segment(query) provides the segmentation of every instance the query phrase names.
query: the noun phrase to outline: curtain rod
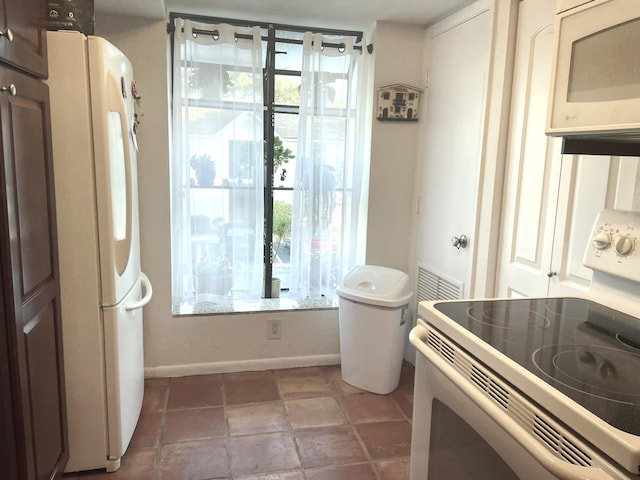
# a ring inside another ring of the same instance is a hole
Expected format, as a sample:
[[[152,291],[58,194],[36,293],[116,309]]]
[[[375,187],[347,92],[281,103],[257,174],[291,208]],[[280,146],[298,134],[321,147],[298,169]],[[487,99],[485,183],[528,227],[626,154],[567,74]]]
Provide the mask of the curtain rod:
[[[342,34],[346,36],[352,36],[356,37],[356,41],[362,41],[362,32],[330,30],[328,31],[335,34]],[[214,36],[219,34],[217,30],[212,31],[194,28],[193,31],[195,34],[210,35]],[[323,42],[321,47],[336,48],[345,48],[345,44],[341,43]],[[301,31],[305,31],[303,27],[276,25],[276,28],[287,29]],[[282,38],[277,41],[283,43],[287,43],[298,44],[303,43],[299,40]],[[175,25],[167,22],[167,33],[170,35],[174,33],[176,29]],[[235,33],[236,38],[249,39],[253,39],[252,35],[247,34]],[[367,44],[366,49],[369,54],[372,54],[373,50],[373,44]],[[358,45],[354,45],[354,50],[362,51],[362,46]],[[269,37],[261,37],[262,41],[267,41]],[[243,22],[244,26],[248,26],[249,22]],[[171,19],[177,18],[171,13]],[[258,25],[262,28],[266,28],[264,26]],[[314,29],[306,29],[310,31]]]

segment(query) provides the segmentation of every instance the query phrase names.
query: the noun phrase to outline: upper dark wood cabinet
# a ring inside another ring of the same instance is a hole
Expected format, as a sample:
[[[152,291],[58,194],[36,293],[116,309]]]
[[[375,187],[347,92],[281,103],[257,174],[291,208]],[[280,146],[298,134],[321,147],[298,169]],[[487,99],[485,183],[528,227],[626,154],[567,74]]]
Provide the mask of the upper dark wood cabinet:
[[[61,478],[69,456],[68,450],[61,322],[60,290],[57,247],[56,217],[48,87],[42,79],[47,73],[43,2],[35,0],[0,0],[0,160],[0,315],[0,480],[53,480]]]
[[[41,78],[46,78],[48,71],[46,52],[46,32],[44,27],[45,7],[45,0],[0,0],[0,61],[19,68]]]

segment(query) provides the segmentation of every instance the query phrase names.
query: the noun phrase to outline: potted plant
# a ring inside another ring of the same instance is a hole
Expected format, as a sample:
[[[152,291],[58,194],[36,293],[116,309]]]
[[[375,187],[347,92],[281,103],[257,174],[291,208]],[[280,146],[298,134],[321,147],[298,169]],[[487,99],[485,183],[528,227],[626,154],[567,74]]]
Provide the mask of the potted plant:
[[[209,154],[202,154],[200,155],[195,155],[191,157],[191,167],[194,169],[198,186],[203,186],[205,187],[212,186],[214,182],[216,173],[215,163]]]
[[[273,262],[282,262],[282,255],[288,263],[289,256],[288,249],[290,239],[291,229],[292,204],[278,200],[273,203],[273,233],[274,241],[271,246],[271,251]],[[281,279],[272,275],[271,282],[271,298],[277,298],[280,296],[281,284]]]
[[[285,243],[289,241],[291,232],[292,212],[292,205],[286,202],[275,200],[273,208],[273,233],[276,238],[276,243],[274,247],[274,252],[277,256],[283,242]]]
[[[273,169],[274,173],[284,164],[288,163],[289,160],[295,158],[291,149],[284,147],[281,139],[277,135],[274,138],[273,165]],[[280,180],[284,181],[286,177],[286,169],[283,168],[280,175]],[[264,160],[265,166],[267,163],[267,142],[265,142],[264,156]]]

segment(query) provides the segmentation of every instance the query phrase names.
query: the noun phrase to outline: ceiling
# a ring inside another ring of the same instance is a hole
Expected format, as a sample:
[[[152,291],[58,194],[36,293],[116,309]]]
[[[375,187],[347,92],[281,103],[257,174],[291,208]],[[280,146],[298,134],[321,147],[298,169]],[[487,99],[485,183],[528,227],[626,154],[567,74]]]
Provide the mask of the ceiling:
[[[319,0],[95,0],[95,8],[98,19],[101,12],[156,18],[165,18],[165,4],[167,11],[269,22],[285,23],[306,26],[321,26],[327,28],[337,28],[367,30],[378,20],[392,21],[426,26],[472,2],[471,0]]]

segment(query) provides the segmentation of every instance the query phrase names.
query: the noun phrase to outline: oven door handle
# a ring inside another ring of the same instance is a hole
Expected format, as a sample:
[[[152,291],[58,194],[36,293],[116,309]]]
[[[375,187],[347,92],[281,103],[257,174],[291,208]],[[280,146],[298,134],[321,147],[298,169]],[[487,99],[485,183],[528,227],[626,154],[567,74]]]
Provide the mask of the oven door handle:
[[[598,468],[573,465],[553,455],[543,446],[530,435],[516,422],[503,412],[504,411],[473,386],[468,380],[426,345],[428,334],[427,330],[421,325],[416,325],[410,332],[409,337],[410,341],[422,355],[445,375],[463,393],[486,414],[501,428],[528,452],[548,471],[559,479],[570,480],[614,480],[607,473]]]

